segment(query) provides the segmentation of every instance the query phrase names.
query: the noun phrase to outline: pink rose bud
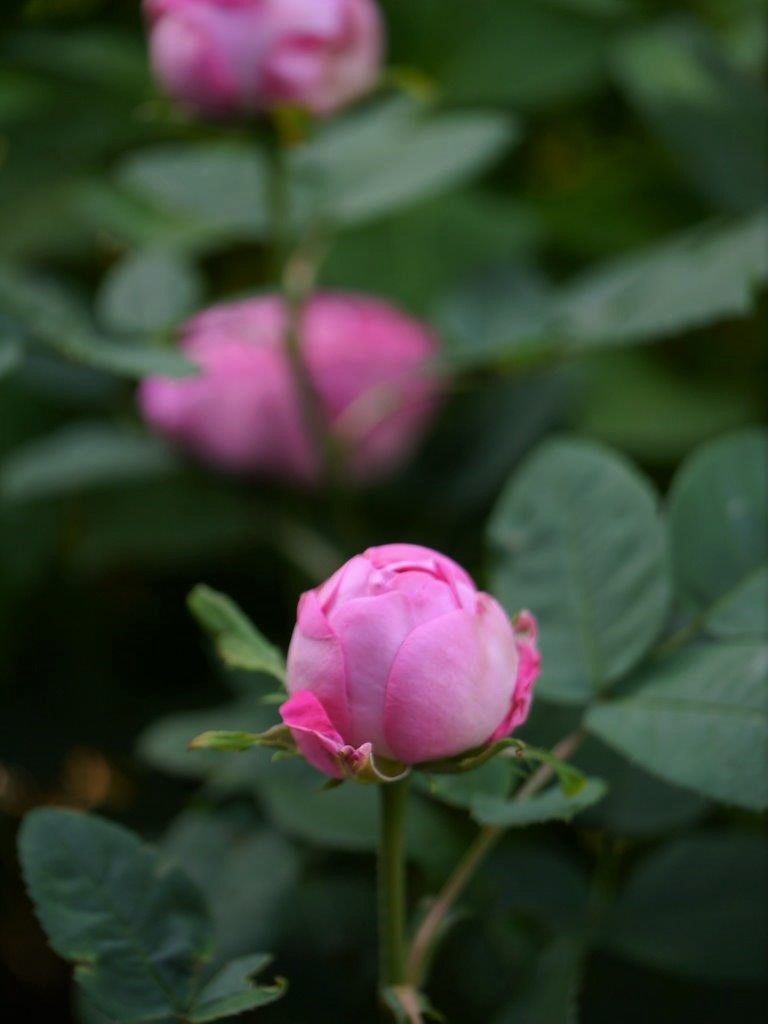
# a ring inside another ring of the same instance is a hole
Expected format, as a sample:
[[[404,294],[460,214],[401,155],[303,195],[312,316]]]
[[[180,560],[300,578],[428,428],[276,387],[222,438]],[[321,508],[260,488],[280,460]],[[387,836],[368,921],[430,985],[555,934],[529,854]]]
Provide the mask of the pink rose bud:
[[[324,773],[337,778],[356,774],[373,754],[409,765],[455,756],[506,736],[527,718],[540,665],[536,642],[536,623],[530,612],[522,612],[512,624],[494,597],[479,591],[467,573],[452,560],[428,548],[407,544],[393,544],[371,549],[349,561],[319,588],[302,595],[288,657],[287,686],[291,697],[281,708],[282,717],[307,760]]]
[[[145,0],[144,7],[149,24],[151,61],[156,77],[171,97],[195,113],[215,117],[246,115],[285,105],[298,105],[318,115],[328,115],[371,89],[378,79],[383,56],[383,26],[375,0]]]
[[[151,377],[139,389],[139,408],[151,426],[202,460],[226,471],[266,475],[307,483],[318,479],[322,463],[320,439],[310,436],[285,348],[286,311],[281,297],[267,296],[216,306],[190,320],[182,330],[182,349],[201,371],[197,376],[178,379]],[[345,468],[351,477],[360,480],[378,476],[400,464],[420,439],[437,404],[437,383],[429,374],[429,363],[437,351],[437,340],[420,324],[382,301],[340,293],[320,293],[311,298],[302,321],[302,353],[330,427],[345,453]]]

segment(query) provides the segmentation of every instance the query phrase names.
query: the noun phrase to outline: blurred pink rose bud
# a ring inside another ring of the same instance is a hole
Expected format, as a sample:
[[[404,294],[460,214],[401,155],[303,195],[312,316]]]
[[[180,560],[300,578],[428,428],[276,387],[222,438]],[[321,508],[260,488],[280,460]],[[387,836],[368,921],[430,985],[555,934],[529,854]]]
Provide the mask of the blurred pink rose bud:
[[[267,296],[215,306],[189,321],[182,330],[182,349],[201,370],[199,376],[177,379],[150,377],[141,384],[138,399],[144,417],[153,428],[202,460],[226,471],[265,475],[306,483],[316,481],[322,468],[319,439],[309,436],[284,344],[286,313],[281,297]],[[382,475],[402,461],[419,441],[437,404],[437,385],[428,368],[437,350],[436,338],[423,326],[382,301],[341,293],[319,293],[310,300],[303,317],[302,348],[304,359],[332,431],[345,453],[345,468],[349,476],[360,481]]]
[[[302,596],[288,657],[287,685],[290,697],[280,710],[306,760],[333,778],[355,775],[373,754],[410,764],[451,757],[504,737],[526,720],[540,666],[534,616],[523,611],[512,624],[496,599],[478,590],[466,572],[452,560],[428,548],[407,544],[393,544],[371,549],[349,561],[322,586]]]
[[[328,115],[373,88],[379,76],[383,55],[383,25],[375,0],[145,0],[144,6],[149,25],[151,61],[156,76],[170,96],[193,112],[215,117],[246,115],[284,105],[297,105],[319,115]]]

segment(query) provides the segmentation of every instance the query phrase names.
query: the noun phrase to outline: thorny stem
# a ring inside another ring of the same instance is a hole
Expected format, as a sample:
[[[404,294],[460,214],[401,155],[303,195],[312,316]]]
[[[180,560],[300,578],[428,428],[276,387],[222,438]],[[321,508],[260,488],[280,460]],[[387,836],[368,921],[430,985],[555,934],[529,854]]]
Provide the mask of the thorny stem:
[[[406,977],[409,984],[418,989],[422,984],[430,954],[449,913],[483,861],[507,830],[501,826],[484,826],[455,869],[433,903],[418,929],[411,945],[407,960]],[[540,766],[517,791],[513,799],[517,802],[528,800],[548,784],[554,776],[555,768],[550,762]],[[554,757],[559,760],[567,760],[582,743],[586,735],[583,729],[579,728],[562,739],[552,750]]]

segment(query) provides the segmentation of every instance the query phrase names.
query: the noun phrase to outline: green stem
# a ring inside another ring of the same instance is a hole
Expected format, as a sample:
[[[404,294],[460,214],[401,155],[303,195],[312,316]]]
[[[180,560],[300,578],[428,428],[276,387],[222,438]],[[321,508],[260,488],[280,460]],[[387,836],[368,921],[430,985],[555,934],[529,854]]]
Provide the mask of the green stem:
[[[307,435],[322,463],[325,481],[332,490],[336,487],[341,468],[339,447],[332,433],[326,412],[313,380],[302,351],[303,322],[306,309],[315,288],[319,267],[326,247],[319,231],[310,231],[294,246],[291,240],[292,213],[286,143],[277,125],[269,141],[271,160],[271,226],[273,257],[276,275],[280,281],[286,310],[284,346],[298,395]]]
[[[398,782],[380,785],[381,812],[378,866],[378,899],[380,962],[380,989],[402,984],[404,980],[406,943],[405,939],[406,909],[404,848],[405,844],[405,823],[409,780],[405,779]]]
[[[271,259],[273,270],[276,278],[280,279],[290,244],[290,197],[288,183],[288,169],[285,148],[277,132],[269,140],[269,149],[271,161],[270,186],[270,213]]]

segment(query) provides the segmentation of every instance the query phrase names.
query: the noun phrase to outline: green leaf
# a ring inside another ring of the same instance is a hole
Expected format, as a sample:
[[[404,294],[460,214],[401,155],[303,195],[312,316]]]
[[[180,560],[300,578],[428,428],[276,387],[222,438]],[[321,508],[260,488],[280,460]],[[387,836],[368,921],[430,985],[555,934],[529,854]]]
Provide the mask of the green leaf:
[[[715,634],[727,638],[758,636],[768,631],[768,430],[752,429],[721,438],[699,449],[683,466],[673,482],[669,502],[673,566],[681,592],[706,619],[708,629]]]
[[[670,784],[630,763],[627,759],[592,737],[574,756],[578,767],[589,774],[602,778],[608,783],[608,793],[603,800],[585,813],[580,824],[590,827],[596,827],[618,836],[643,839],[663,834],[690,824],[701,818],[710,808],[709,803],[697,794]]]
[[[394,210],[405,205],[457,186],[478,174],[494,161],[516,139],[517,131],[508,116],[486,113],[482,114],[446,114],[436,118],[406,138],[383,161],[377,161],[376,168],[339,194],[333,209],[343,223],[359,222]]]
[[[220,963],[271,943],[281,928],[283,903],[298,881],[301,864],[299,853],[293,844],[255,819],[255,812],[245,814],[240,803],[227,810],[217,805],[214,809],[191,809],[184,812],[173,822],[163,842],[162,851],[171,860],[181,865],[202,891],[211,910],[215,927],[216,964]]]
[[[584,940],[565,934],[554,940],[541,954],[532,977],[528,979],[521,995],[514,1000],[511,1005],[493,1018],[492,1024],[578,1024],[578,998],[585,955]]]
[[[702,194],[728,212],[745,213],[765,203],[768,154],[763,133],[768,115],[768,96],[756,77],[750,77],[728,61],[717,39],[692,20],[658,24],[629,34],[615,52],[613,64],[621,86],[678,159],[690,179]]]
[[[631,467],[606,448],[577,440],[565,439],[548,442],[527,459],[504,491],[489,524],[489,538],[493,556],[492,581],[494,591],[511,615],[523,600],[540,622],[543,669],[539,690],[547,698],[568,703],[585,703],[633,668],[657,636],[667,613],[669,590],[665,532],[651,485]]]
[[[417,785],[426,793],[451,806],[468,808],[476,797],[481,794],[501,798],[509,793],[512,780],[512,767],[509,761],[503,758],[497,757],[468,772],[424,776],[417,773],[414,777]]]
[[[381,130],[377,133],[369,126],[346,132],[341,145],[332,145],[337,128],[319,142],[297,151],[293,161],[292,172],[304,220],[321,219],[344,225],[358,224],[379,217],[468,181],[487,167],[517,138],[517,128],[509,116],[490,113],[453,113],[417,118],[415,112],[400,102],[377,113]]]
[[[77,1010],[77,1019],[80,1024],[118,1024],[113,1017],[109,1017],[96,1007],[92,1002],[88,1001],[81,988],[77,988],[75,994],[75,1002]],[[157,1024],[173,1024],[173,1022],[162,1021]]]
[[[202,293],[202,282],[194,266],[177,255],[164,251],[140,250],[129,254],[111,268],[102,282],[97,298],[97,305],[101,319],[107,327],[119,332],[151,332],[168,330],[193,311],[200,301]]]
[[[199,972],[210,951],[211,927],[200,893],[178,869],[160,870],[156,854],[129,831],[102,819],[68,811],[44,809],[30,813],[21,827],[19,850],[26,882],[42,924],[56,953],[76,964],[75,978],[98,1009],[124,1024],[136,1024],[170,1016],[185,1016],[195,997]]]
[[[241,957],[222,968],[204,988],[196,999],[188,1018],[191,1024],[204,1024],[270,1004],[283,996],[287,987],[283,979],[270,986],[255,985],[255,978],[271,961],[272,957],[262,954],[252,954]]]
[[[759,982],[764,979],[768,948],[768,885],[765,867],[768,860],[768,845],[761,835],[707,832],[674,840],[651,852],[635,869],[612,914],[600,944],[611,951],[663,970],[695,976],[710,982]]]
[[[0,310],[13,320],[31,337],[68,359],[128,377],[140,377],[152,374],[179,377],[196,374],[196,368],[177,351],[165,348],[115,341],[97,334],[84,311],[66,290],[49,281],[8,266],[0,266]]]
[[[116,342],[93,335],[82,335],[76,338],[72,337],[58,343],[50,339],[46,339],[54,349],[67,358],[77,362],[123,376],[137,379],[152,375],[176,378],[197,375],[197,366],[190,362],[177,350],[155,346]]]
[[[469,367],[502,358],[505,363],[529,360],[547,348],[546,333],[550,327],[554,294],[546,279],[539,273],[527,267],[502,266],[483,273],[462,288],[455,289],[437,305],[436,317],[447,346],[446,355],[451,363]]]
[[[23,333],[12,322],[6,321],[0,314],[0,379],[19,365],[22,359],[24,339]]]
[[[188,604],[193,614],[203,628],[214,637],[219,655],[229,667],[267,673],[284,683],[285,677],[285,660],[282,652],[268,641],[230,598],[204,585],[197,585],[188,597]]]
[[[230,241],[240,239],[260,239],[267,233],[269,225],[268,172],[263,154],[257,147],[240,143],[206,142],[163,144],[132,154],[123,161],[117,175],[119,183],[165,211],[186,217],[192,231],[204,241]]]
[[[178,468],[178,463],[170,450],[158,439],[131,428],[123,428],[107,423],[92,422],[68,425],[49,435],[32,440],[12,452],[0,465],[0,498],[6,501],[22,501],[59,496],[98,486],[108,486],[170,475]]]
[[[755,642],[731,642],[688,647],[646,670],[632,695],[593,707],[587,714],[586,723],[590,731],[653,774],[723,802],[754,810],[768,808],[768,767],[760,754],[768,744],[768,646]]]
[[[509,280],[499,273],[469,291],[444,306],[440,315],[448,340],[447,354],[465,366],[577,353],[598,349],[646,343],[728,318],[747,316],[753,309],[758,285],[768,279],[768,216],[763,212],[730,224],[708,223],[587,271],[553,295],[539,285],[539,299],[530,285],[515,304],[509,293]]]
[[[564,338],[566,350],[579,351],[588,348],[647,342],[730,317],[748,315],[752,309],[758,285],[768,278],[768,217],[764,212],[724,226],[716,222],[704,225],[586,273],[563,291],[555,308],[554,332]]]
[[[523,827],[554,820],[570,821],[575,815],[601,800],[607,791],[607,785],[600,779],[589,779],[583,787],[572,795],[566,794],[558,784],[526,800],[518,801],[480,794],[474,797],[471,804],[471,816],[480,824],[504,827]]]

